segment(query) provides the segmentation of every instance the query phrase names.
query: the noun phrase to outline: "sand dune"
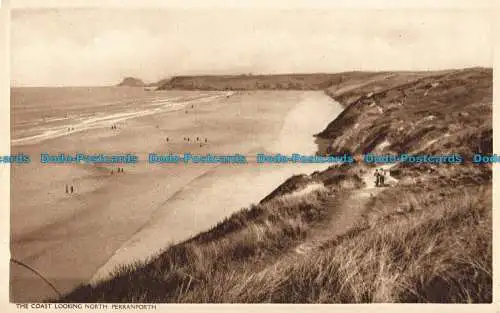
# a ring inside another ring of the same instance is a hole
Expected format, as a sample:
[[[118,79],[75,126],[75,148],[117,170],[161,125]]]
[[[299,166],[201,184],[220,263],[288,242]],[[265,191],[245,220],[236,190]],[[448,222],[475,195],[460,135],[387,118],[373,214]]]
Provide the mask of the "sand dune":
[[[215,101],[220,98],[230,96],[233,92],[219,92],[212,95],[202,95],[202,97],[189,100],[182,100],[182,97],[171,99],[166,99],[152,100],[150,107],[140,110],[134,109],[127,112],[110,113],[89,117],[87,116],[71,118],[65,117],[49,118],[44,120],[45,122],[66,121],[64,124],[51,127],[44,127],[42,132],[38,134],[10,140],[13,145],[36,144],[48,139],[52,139],[73,134],[79,132],[83,132],[90,129],[101,128],[114,124],[126,121],[130,119],[184,109],[187,106],[195,103],[198,105]]]

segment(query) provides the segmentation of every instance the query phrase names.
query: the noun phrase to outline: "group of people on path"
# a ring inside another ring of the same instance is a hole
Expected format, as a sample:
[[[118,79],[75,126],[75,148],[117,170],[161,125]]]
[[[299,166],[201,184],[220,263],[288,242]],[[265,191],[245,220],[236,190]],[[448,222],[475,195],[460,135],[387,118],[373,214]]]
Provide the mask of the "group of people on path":
[[[375,186],[378,187],[383,187],[385,184],[385,170],[382,168],[378,169],[376,169],[374,175],[376,180],[375,181]]]

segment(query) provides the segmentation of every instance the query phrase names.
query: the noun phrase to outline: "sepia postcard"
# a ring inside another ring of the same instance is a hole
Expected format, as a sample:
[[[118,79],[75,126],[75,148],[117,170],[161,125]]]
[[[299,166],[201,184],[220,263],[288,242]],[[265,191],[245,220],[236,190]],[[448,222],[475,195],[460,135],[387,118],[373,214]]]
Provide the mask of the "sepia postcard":
[[[5,192],[5,272],[6,306],[13,311],[213,310],[218,312],[222,307],[172,307],[168,304],[240,304],[230,311],[345,309],[355,311],[363,303],[363,310],[389,311],[391,304],[465,304],[459,307],[427,307],[433,310],[496,312],[493,235],[494,201],[493,171],[500,159],[493,149],[493,96],[496,8],[493,1],[422,1],[293,1],[289,2],[173,1],[8,1],[2,3],[3,42],[6,46],[4,148],[0,156]],[[325,306],[256,306],[260,304],[329,304]]]

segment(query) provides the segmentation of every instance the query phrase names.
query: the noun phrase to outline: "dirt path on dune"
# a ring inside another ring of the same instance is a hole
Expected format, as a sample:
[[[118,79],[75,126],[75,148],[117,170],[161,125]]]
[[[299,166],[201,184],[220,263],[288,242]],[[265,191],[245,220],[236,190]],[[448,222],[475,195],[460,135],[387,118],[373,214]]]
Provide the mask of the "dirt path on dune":
[[[364,210],[365,206],[369,199],[375,196],[388,187],[396,184],[398,180],[390,176],[388,170],[396,164],[386,164],[378,167],[384,169],[387,173],[385,178],[386,180],[384,187],[376,187],[373,173],[374,169],[368,171],[361,177],[364,183],[364,187],[354,191],[346,198],[334,196],[328,197],[324,204],[332,214],[328,221],[312,230],[312,232],[306,241],[299,245],[294,250],[295,253],[300,255],[305,254],[309,254],[311,251],[316,250],[326,242],[349,231],[356,223]]]

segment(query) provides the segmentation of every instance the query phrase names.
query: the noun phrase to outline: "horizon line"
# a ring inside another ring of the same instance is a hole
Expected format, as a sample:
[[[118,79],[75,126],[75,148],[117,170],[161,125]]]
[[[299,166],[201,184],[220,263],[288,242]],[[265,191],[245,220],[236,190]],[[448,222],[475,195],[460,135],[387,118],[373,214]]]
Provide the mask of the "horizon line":
[[[163,80],[170,80],[177,77],[213,77],[230,76],[234,77],[243,76],[275,76],[298,75],[332,75],[356,72],[375,73],[380,73],[397,72],[401,73],[410,72],[435,72],[463,70],[479,68],[493,70],[493,66],[487,66],[477,65],[475,66],[457,67],[453,68],[431,69],[421,69],[413,70],[409,69],[405,70],[400,69],[388,70],[373,70],[353,69],[335,72],[293,72],[271,73],[258,73],[248,72],[244,73],[224,74],[177,74],[154,81],[143,81],[140,77],[131,75],[123,77],[118,83],[112,84],[81,85],[65,85],[61,84],[47,85],[29,85],[19,84],[21,85],[10,84],[10,88],[47,88],[70,87],[116,87],[126,78],[133,78],[140,79],[145,85],[136,87],[149,87],[146,85],[155,84]]]

